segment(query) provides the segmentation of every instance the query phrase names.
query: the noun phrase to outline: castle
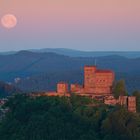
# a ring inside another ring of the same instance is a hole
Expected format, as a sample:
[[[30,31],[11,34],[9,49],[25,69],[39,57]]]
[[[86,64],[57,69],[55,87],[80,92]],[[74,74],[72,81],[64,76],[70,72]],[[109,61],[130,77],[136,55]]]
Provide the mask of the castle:
[[[110,105],[114,105],[119,104],[127,107],[128,111],[132,112],[136,112],[136,97],[132,96],[120,96],[119,99],[115,99],[112,92],[112,88],[115,78],[115,74],[113,71],[109,70],[101,70],[96,68],[98,67],[94,66],[85,66],[84,69],[84,83],[83,85],[75,84],[71,84],[70,87],[70,91],[68,83],[64,82],[59,82],[57,85],[57,91],[49,92],[43,94],[43,96],[68,96],[68,97],[72,94],[70,93],[74,93],[77,95],[82,96],[86,96],[100,100],[102,100],[105,104]],[[38,95],[38,96],[42,96],[42,95]]]

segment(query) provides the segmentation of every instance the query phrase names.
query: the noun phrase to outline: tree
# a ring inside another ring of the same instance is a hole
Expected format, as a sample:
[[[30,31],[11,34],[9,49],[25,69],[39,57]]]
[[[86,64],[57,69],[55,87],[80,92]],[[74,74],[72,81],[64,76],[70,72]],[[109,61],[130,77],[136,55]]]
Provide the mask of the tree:
[[[110,139],[112,139],[113,137],[118,139],[115,140],[125,140],[123,139],[132,140],[139,140],[140,138],[140,128],[139,130],[140,123],[140,119],[138,114],[134,114],[127,111],[125,108],[121,107],[121,108],[113,112],[103,121],[102,126],[102,131],[104,134],[105,139],[107,139],[106,137],[114,136]]]
[[[1,121],[0,130],[0,140],[52,140],[50,139],[57,140],[69,140],[73,139],[80,140],[84,139],[95,140],[99,140],[98,138],[98,134],[94,129],[94,125],[91,125],[93,121],[92,117],[95,118],[95,123],[98,118],[98,116],[102,116],[98,113],[99,114],[96,118],[94,117],[96,114],[86,106],[92,100],[89,98],[85,98],[83,97],[79,98],[75,96],[71,102],[71,98],[63,97],[43,97],[31,98],[27,96],[21,95],[17,95],[9,99],[8,101],[5,105],[5,107],[8,107],[10,111],[6,114],[5,118]],[[85,109],[82,114],[80,113],[78,114],[74,111],[79,110],[81,110],[81,108],[87,108],[87,112]],[[93,112],[94,114],[91,113]]]
[[[113,89],[113,93],[116,99],[117,98],[121,95],[124,96],[128,95],[127,94],[127,89],[126,91],[125,81],[124,80],[121,80],[117,81]]]
[[[29,96],[21,95],[16,95],[9,99],[5,106],[9,108],[9,111],[5,115],[5,117],[1,120],[0,125],[0,140],[87,140],[125,140],[123,139],[132,140],[140,140],[140,128],[139,130],[140,122],[140,118],[139,114],[135,113],[134,114],[129,112],[124,108],[120,106],[115,107],[111,107],[106,105],[101,104],[95,104],[96,102],[90,98],[84,97],[73,96],[69,98],[67,97],[42,97],[30,98]]]

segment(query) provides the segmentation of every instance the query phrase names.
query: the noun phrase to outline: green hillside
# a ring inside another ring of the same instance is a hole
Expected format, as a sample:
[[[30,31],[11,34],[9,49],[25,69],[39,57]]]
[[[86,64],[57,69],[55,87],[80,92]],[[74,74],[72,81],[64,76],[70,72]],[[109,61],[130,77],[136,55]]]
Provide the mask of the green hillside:
[[[88,98],[78,97],[74,95],[70,98],[62,97],[64,98],[54,97],[40,97],[35,99],[31,98],[21,95],[17,95],[9,100],[5,106],[9,108],[9,111],[1,122],[0,125],[0,140],[140,140],[140,117],[138,113],[136,114],[130,113],[122,107],[118,106],[114,107],[108,106]]]

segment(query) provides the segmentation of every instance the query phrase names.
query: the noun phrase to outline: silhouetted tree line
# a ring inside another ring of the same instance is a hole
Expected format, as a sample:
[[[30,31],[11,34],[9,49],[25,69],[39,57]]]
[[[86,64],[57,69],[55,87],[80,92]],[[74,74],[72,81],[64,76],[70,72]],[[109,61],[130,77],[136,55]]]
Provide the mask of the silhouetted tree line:
[[[105,105],[104,104],[89,98],[85,97],[80,97],[73,95],[69,98],[65,97],[42,97],[32,98],[25,95],[17,95],[14,97],[10,98],[8,102],[6,103],[4,107],[9,108],[9,112],[7,113],[5,118],[0,122],[0,140],[140,140],[140,117],[138,112],[134,114],[129,112],[125,108],[118,106],[114,107]]]

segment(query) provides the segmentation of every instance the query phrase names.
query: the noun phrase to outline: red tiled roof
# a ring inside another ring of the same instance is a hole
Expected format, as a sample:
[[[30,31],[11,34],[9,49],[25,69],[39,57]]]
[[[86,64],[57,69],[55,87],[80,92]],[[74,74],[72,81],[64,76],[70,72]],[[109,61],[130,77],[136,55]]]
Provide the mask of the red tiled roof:
[[[113,71],[109,70],[96,70],[96,73],[115,73]]]

